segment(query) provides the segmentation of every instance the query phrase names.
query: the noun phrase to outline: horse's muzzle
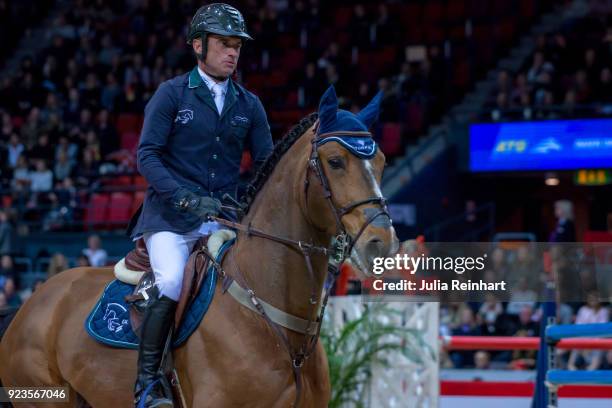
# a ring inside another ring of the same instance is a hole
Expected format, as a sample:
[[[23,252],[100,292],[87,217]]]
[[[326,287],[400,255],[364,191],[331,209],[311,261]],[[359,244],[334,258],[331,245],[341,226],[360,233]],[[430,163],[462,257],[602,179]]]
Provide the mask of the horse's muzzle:
[[[378,258],[391,256],[396,254],[399,248],[399,241],[392,226],[387,228],[370,233],[365,233],[355,245],[355,250],[353,254],[353,258],[358,257],[357,264],[364,274],[368,276],[372,274],[374,260]]]

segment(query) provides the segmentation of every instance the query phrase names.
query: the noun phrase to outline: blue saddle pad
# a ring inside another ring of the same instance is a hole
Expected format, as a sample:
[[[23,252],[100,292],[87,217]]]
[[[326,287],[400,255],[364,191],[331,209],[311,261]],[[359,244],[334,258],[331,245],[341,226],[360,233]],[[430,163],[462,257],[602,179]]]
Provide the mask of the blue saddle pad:
[[[125,300],[125,296],[132,294],[135,287],[115,279],[106,286],[101,297],[85,321],[85,329],[94,339],[104,344],[120,348],[138,349],[139,340],[131,326],[129,314],[129,306]],[[197,296],[183,315],[182,322],[173,339],[173,347],[176,348],[186,341],[199,325],[202,319],[206,313],[213,298],[218,276],[216,269],[210,266],[205,279]],[[217,258],[218,262],[235,240],[231,240],[224,243],[219,252]]]

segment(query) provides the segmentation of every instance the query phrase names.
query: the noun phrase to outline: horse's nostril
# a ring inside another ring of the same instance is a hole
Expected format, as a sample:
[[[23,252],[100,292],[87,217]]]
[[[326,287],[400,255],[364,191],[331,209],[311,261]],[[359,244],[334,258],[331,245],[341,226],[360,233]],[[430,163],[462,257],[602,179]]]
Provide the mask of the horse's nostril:
[[[370,239],[367,244],[367,250],[369,255],[372,256],[381,256],[384,249],[384,244],[383,240],[377,237],[373,237],[375,238]]]

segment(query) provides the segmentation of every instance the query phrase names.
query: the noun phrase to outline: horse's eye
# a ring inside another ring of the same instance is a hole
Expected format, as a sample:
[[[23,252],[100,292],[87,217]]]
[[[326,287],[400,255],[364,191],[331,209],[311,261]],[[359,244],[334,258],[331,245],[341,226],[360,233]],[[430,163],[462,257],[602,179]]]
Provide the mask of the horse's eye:
[[[332,158],[328,159],[328,163],[331,167],[333,169],[342,169],[345,167],[344,162],[341,158],[333,157],[335,158]]]

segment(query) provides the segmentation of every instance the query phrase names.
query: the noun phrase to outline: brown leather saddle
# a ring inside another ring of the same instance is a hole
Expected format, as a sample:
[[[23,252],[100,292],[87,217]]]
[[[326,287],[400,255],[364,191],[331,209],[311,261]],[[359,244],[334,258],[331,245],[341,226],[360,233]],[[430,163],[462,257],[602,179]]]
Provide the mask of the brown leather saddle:
[[[184,313],[198,295],[201,285],[205,279],[212,256],[207,249],[208,235],[197,241],[189,257],[185,267],[180,296],[175,314],[175,330],[180,327]],[[144,271],[145,273],[142,277],[131,295],[126,296],[126,301],[131,305],[130,310],[130,316],[133,330],[140,337],[140,327],[142,320],[147,299],[143,293],[147,288],[153,286],[155,280],[153,272],[150,265],[149,256],[143,239],[139,239],[136,243],[135,248],[126,255],[125,260],[125,264],[127,268],[133,271]]]

